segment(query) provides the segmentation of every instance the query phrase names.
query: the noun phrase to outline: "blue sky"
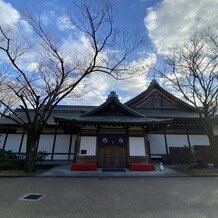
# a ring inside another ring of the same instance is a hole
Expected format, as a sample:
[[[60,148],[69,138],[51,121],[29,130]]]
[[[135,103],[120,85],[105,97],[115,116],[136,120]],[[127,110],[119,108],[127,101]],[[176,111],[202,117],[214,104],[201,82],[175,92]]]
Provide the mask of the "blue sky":
[[[136,52],[133,59],[139,66],[144,64],[153,65],[161,62],[163,55],[168,54],[171,45],[182,41],[195,31],[206,26],[211,25],[218,26],[218,0],[120,0],[115,9],[115,25],[121,28],[124,28],[131,32],[137,29],[144,37],[145,43],[141,50]],[[124,81],[115,81],[114,79],[102,76],[96,80],[93,76],[87,85],[85,80],[80,89],[85,88],[85,95],[80,99],[74,100],[73,104],[98,105],[104,101],[110,91],[115,90],[118,94],[120,98],[124,102],[145,90],[151,79],[145,73],[130,80]],[[64,16],[67,10],[71,5],[71,0],[47,0],[45,9],[46,13],[45,21],[48,28],[56,28],[61,38],[66,39],[66,43],[73,30],[66,21]],[[32,3],[37,1],[15,0],[0,0],[0,10],[4,12],[0,14],[0,23],[16,24],[17,20],[20,20],[20,10],[26,2]],[[68,101],[61,102],[71,104],[72,102]],[[160,83],[162,82],[157,78]]]

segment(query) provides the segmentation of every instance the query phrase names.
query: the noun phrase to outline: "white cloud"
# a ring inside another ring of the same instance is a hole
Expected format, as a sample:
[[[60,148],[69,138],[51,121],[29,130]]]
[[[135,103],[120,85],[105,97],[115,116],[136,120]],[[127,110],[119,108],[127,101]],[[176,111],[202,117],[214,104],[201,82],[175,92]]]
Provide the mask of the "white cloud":
[[[157,14],[153,10],[152,8],[148,8],[147,10],[148,14],[146,18],[146,22],[147,28],[149,31],[152,31],[156,29],[157,27]]]
[[[140,59],[138,61],[134,61],[129,65],[137,65],[139,70],[141,66],[142,71],[137,74],[133,77],[129,79],[123,80],[116,80],[110,76],[102,73],[93,74],[84,80],[80,84],[77,88],[76,92],[81,92],[85,94],[81,97],[83,98],[75,99],[71,102],[74,104],[93,105],[98,105],[104,102],[111,91],[123,92],[127,94],[118,96],[121,102],[126,102],[126,101],[140,93],[146,89],[150,82],[147,80],[146,73],[148,71],[149,67],[153,65],[156,61],[156,57],[154,54],[150,54],[146,57],[148,58]],[[66,103],[67,101],[63,102]]]
[[[32,72],[36,71],[37,69],[38,71],[39,63],[37,62],[33,61],[29,63],[25,69],[26,70]]]
[[[5,3],[4,1],[0,0],[0,23],[4,25],[12,25],[16,24],[19,21],[20,17],[19,13],[15,8],[14,9],[10,3]]]
[[[141,92],[146,89],[148,83],[145,76],[146,73],[152,64],[153,65],[156,61],[156,56],[153,54],[145,54],[143,53],[139,59],[126,64],[132,68],[138,71],[138,74],[131,79],[118,81],[107,75],[102,73],[93,74],[88,78],[83,81],[78,88],[78,92],[81,91],[85,94],[81,99],[76,99],[72,103],[88,105],[92,104],[99,105],[105,101],[109,92],[114,90],[120,93],[126,93],[118,98],[123,102],[127,101],[129,97],[133,97]],[[71,38],[65,39],[60,47],[62,54],[66,56],[66,61],[72,62],[72,57],[75,62],[79,60],[81,62],[80,65],[81,71],[87,67],[89,63],[90,59],[93,55],[93,50],[91,45],[88,39],[84,36],[79,36],[75,34],[77,37],[77,39],[73,39]],[[17,10],[12,7],[11,4],[4,3],[2,0],[0,0],[0,9],[2,8],[2,4],[6,8],[3,14],[0,13],[0,21],[4,21],[13,26],[16,31],[20,31],[21,29],[24,34],[28,33],[29,38],[34,35],[30,27],[20,16]],[[30,71],[30,74],[36,70],[38,66],[37,61],[41,59],[38,56],[40,52],[40,48],[38,52],[37,51],[24,55],[22,60],[20,60],[21,65],[28,71]],[[66,16],[62,16],[57,20],[57,24],[60,30],[65,30],[74,28],[70,23]],[[108,50],[101,54],[97,61],[99,64],[107,60],[108,53],[114,52],[110,50]],[[44,26],[45,24],[46,26],[49,22],[47,15],[43,19]],[[69,101],[65,100],[61,103],[68,103]],[[7,10],[7,21],[5,16]],[[37,50],[37,45],[33,48]],[[155,17],[151,18],[155,21]],[[154,22],[153,27],[154,29],[155,27]]]
[[[147,15],[144,20],[145,25],[148,30],[149,36],[156,48],[159,53],[167,53],[170,46],[179,42],[183,40],[188,36],[190,36],[193,32],[202,28],[209,25],[213,25],[218,26],[218,0],[200,0],[196,1],[184,0],[164,0],[155,7],[147,9]]]
[[[60,17],[57,19],[57,25],[58,29],[62,31],[74,29],[75,28],[70,21],[69,17],[66,15],[64,15]]]

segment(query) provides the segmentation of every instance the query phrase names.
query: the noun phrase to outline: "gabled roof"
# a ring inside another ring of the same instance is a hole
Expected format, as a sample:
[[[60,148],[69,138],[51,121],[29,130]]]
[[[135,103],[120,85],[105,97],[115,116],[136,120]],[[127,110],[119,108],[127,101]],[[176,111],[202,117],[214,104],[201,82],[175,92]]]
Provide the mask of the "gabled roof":
[[[107,116],[111,115],[122,116],[137,117],[141,118],[145,118],[145,116],[133,110],[127,106],[123,104],[119,101],[118,97],[115,92],[111,92],[108,96],[107,100],[104,103],[97,107],[81,115],[80,116],[80,117],[89,116],[102,116],[100,115]]]
[[[81,124],[95,124],[100,125],[98,124],[105,125],[136,125],[143,126],[149,124],[158,124],[156,123],[162,124],[172,122],[172,119],[166,118],[168,119],[158,119],[150,117],[147,117],[133,110],[119,101],[118,97],[115,92],[111,92],[108,96],[107,100],[102,104],[100,106],[80,115],[76,118],[72,119],[68,118],[64,118],[63,116],[55,116],[54,118],[55,122],[59,123],[60,124],[74,124],[72,125]]]
[[[132,99],[125,103],[125,105],[133,109],[140,108],[147,108],[151,109],[156,107],[154,106],[148,106],[150,105],[145,103],[154,100],[152,99],[156,100],[156,98],[162,99],[161,100],[163,105],[163,103],[168,106],[168,108],[167,107],[165,108],[164,107],[160,109],[163,109],[171,109],[182,110],[192,112],[196,112],[196,109],[192,106],[181,100],[173,95],[169,92],[162,88],[154,78],[146,90]],[[160,108],[160,107],[158,108],[159,110]]]

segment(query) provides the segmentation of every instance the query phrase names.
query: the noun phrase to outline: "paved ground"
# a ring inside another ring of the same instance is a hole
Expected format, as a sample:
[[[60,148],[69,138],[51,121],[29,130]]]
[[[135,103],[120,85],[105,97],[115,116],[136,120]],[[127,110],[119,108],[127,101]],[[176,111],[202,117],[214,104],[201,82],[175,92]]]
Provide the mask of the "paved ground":
[[[106,172],[102,172],[102,169],[98,169],[97,171],[70,171],[70,164],[72,163],[66,162],[54,162],[54,163],[61,164],[61,165],[51,169],[39,175],[39,176],[46,177],[78,177],[82,177],[86,178],[89,177],[93,178],[104,177],[123,177],[121,178],[128,177],[160,177],[183,176],[187,176],[168,167],[164,166],[164,171],[160,171],[158,165],[156,165],[156,171],[131,171],[126,168],[125,171],[127,172],[115,172],[117,173],[112,172],[108,173]]]
[[[218,178],[214,177],[205,178],[181,177],[173,177],[169,178],[109,178],[105,179],[89,178],[0,178],[0,218],[17,217],[17,218],[54,217],[92,217],[96,218],[109,217],[131,217],[135,218],[140,217],[148,217],[175,218],[179,217],[192,218],[218,217]],[[33,202],[21,201],[17,199],[29,193],[39,193],[47,195],[39,201]]]

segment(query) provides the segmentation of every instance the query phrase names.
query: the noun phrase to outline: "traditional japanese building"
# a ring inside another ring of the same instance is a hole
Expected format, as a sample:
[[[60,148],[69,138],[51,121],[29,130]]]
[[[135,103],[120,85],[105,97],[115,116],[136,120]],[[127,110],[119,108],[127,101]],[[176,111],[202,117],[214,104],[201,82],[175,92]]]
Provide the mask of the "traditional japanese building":
[[[105,102],[99,106],[72,106],[60,105],[55,108],[42,133],[38,145],[38,151],[46,151],[48,155],[46,159],[53,160],[73,160],[76,162],[97,162],[99,166],[125,166],[130,162],[143,162],[153,158],[159,158],[163,155],[168,155],[170,151],[169,147],[178,147],[200,145],[209,145],[209,141],[202,128],[198,113],[193,107],[174,96],[164,89],[154,80],[153,80],[145,91],[124,104],[120,102],[118,97],[115,92],[111,92]],[[0,147],[21,154],[25,154],[26,148],[26,133],[24,129],[9,119],[3,118],[1,120]],[[215,126],[214,132],[218,135],[218,126]],[[22,114],[22,109],[17,109],[16,113]]]

